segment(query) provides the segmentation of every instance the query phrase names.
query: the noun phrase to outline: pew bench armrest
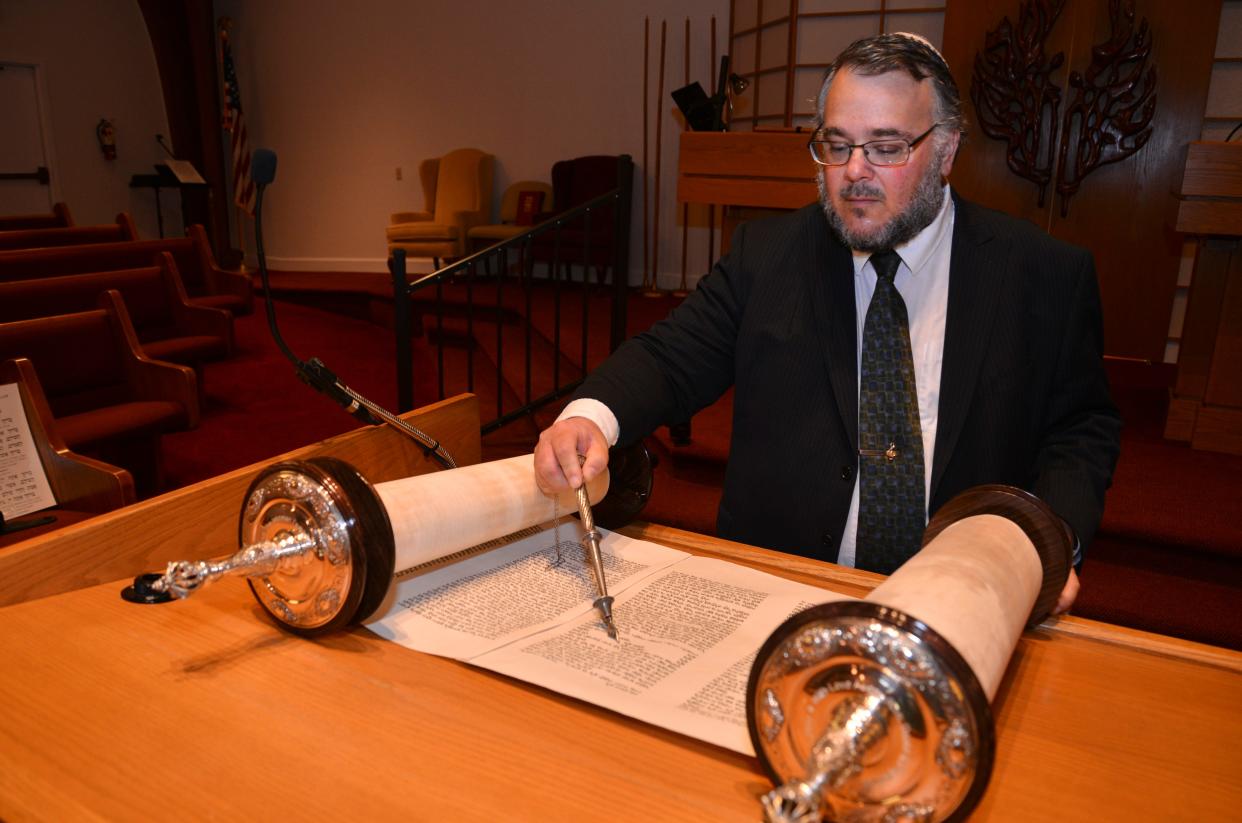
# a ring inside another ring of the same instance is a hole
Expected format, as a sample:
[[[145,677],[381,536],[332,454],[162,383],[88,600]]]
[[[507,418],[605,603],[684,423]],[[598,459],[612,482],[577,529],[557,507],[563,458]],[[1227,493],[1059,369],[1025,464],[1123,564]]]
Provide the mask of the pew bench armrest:
[[[108,312],[116,326],[115,331],[127,352],[122,355],[122,366],[127,382],[136,398],[146,400],[160,400],[180,403],[185,410],[187,428],[195,428],[198,424],[200,413],[196,377],[192,368],[152,359],[143,354],[127,310],[118,291],[108,290],[100,295],[100,305]]]
[[[50,407],[31,361],[24,357],[0,363],[0,383],[18,383],[31,433],[58,505],[62,508],[81,512],[102,513],[136,502],[133,476],[127,470],[72,452],[59,434]]]

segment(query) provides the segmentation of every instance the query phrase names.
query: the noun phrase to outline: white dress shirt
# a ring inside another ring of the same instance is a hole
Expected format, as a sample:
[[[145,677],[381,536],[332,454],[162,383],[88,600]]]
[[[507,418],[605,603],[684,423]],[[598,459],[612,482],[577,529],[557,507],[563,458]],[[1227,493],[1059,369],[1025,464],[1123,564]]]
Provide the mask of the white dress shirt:
[[[947,308],[954,211],[950,190],[948,184],[944,188],[944,201],[935,219],[910,241],[895,248],[902,260],[894,282],[906,305],[920,414],[920,423],[924,449],[925,493],[925,515],[932,471]],[[866,252],[854,252],[857,350],[857,373],[861,373],[861,354],[864,322],[876,282],[876,274]],[[598,400],[583,398],[570,402],[558,418],[583,417],[597,423],[611,447],[619,438],[619,423],[610,409]],[[857,474],[837,562],[847,566],[854,566],[859,499]]]

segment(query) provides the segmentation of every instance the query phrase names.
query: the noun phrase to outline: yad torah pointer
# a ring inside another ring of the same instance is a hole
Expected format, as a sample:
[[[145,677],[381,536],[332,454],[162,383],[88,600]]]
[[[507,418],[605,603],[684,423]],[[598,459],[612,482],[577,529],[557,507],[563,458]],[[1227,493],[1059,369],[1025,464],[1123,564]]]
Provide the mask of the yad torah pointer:
[[[582,543],[594,578],[599,595],[592,604],[599,612],[608,634],[612,639],[620,641],[612,613],[612,605],[614,598],[608,594],[600,546],[600,535],[595,527],[590,500],[588,496],[585,479],[576,490],[577,502],[584,532]],[[585,463],[585,456],[579,455],[579,464]]]

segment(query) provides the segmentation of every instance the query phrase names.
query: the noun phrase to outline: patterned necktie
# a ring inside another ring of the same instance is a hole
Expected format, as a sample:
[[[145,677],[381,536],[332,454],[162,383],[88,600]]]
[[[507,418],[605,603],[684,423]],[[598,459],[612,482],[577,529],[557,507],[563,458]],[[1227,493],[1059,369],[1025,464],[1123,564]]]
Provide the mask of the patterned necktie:
[[[860,496],[856,548],[856,567],[889,575],[920,548],[925,523],[924,460],[916,387],[905,303],[893,283],[901,258],[891,250],[874,253],[870,258],[877,275],[877,284],[866,316],[863,336],[859,404],[859,470]]]

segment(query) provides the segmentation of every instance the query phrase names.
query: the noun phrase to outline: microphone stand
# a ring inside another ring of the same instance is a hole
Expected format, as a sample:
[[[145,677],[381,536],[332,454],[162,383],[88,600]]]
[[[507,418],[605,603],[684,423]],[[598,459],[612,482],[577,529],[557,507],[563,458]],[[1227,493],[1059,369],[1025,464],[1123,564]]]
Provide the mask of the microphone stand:
[[[366,398],[346,385],[318,358],[313,357],[306,361],[300,360],[289,348],[278,329],[266,263],[262,230],[262,205],[267,182],[256,182],[255,224],[256,246],[260,275],[264,293],[267,319],[272,335],[280,350],[293,365],[299,379],[334,400],[350,414],[362,422],[371,425],[386,423],[415,440],[423,449],[426,455],[432,457],[446,469],[457,468],[455,461],[439,442],[423,431]],[[272,173],[274,169],[275,156],[271,155]]]

